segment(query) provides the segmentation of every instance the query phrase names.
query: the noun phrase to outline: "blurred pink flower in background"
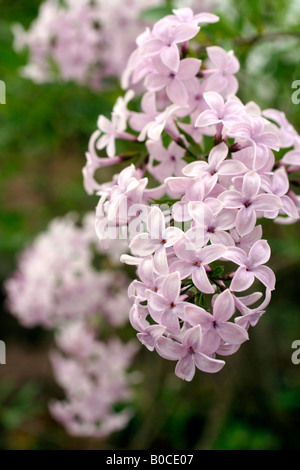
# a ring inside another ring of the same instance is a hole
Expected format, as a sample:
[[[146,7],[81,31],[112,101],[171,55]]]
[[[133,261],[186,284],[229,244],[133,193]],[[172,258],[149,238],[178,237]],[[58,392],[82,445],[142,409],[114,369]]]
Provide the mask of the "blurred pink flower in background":
[[[131,387],[138,375],[127,373],[138,347],[134,340],[126,344],[117,337],[119,327],[124,327],[128,322],[128,313],[131,305],[127,295],[129,280],[124,272],[120,270],[120,253],[125,251],[120,240],[107,240],[100,242],[95,233],[95,213],[87,213],[80,224],[77,216],[72,214],[53,220],[50,224],[47,231],[39,235],[34,241],[20,256],[17,271],[5,284],[10,310],[25,327],[41,326],[55,330],[56,345],[61,352],[56,351],[51,354],[51,361],[56,379],[66,394],[66,401],[51,401],[50,408],[52,414],[66,429],[71,435],[102,437],[125,427],[132,415],[132,411],[125,404],[132,400],[133,394]],[[95,267],[99,256],[105,261],[101,269]],[[114,405],[124,403],[123,410],[119,412],[114,412]],[[113,335],[106,332],[113,328]]]

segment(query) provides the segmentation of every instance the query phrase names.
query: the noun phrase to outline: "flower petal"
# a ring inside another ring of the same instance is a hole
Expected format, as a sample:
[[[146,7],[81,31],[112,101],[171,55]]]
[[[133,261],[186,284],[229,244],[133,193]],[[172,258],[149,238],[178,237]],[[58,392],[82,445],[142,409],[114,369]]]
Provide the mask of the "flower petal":
[[[256,278],[260,280],[267,288],[271,290],[271,291],[275,289],[276,278],[274,273],[269,267],[265,266],[261,266],[254,268],[252,271]]]
[[[202,353],[195,353],[194,358],[195,364],[199,370],[209,373],[214,373],[218,372],[222,369],[225,364],[225,362],[221,360],[214,359]]]
[[[176,376],[180,378],[189,382],[192,380],[195,374],[195,369],[196,371],[195,364],[193,359],[193,355],[188,353],[186,356],[179,360],[177,364],[176,363],[175,372]]]
[[[156,349],[159,355],[164,358],[170,360],[178,360],[185,355],[185,349],[181,344],[170,339],[165,337],[162,337],[157,340],[156,347]]]
[[[247,289],[253,284],[255,276],[253,272],[249,271],[247,271],[245,267],[239,267],[237,271],[235,273],[230,286],[230,290],[234,292],[239,292],[243,291]]]
[[[235,312],[235,308],[234,299],[229,289],[226,289],[225,291],[218,295],[214,303],[213,310],[213,315],[216,321],[219,322],[225,322],[229,320]]]

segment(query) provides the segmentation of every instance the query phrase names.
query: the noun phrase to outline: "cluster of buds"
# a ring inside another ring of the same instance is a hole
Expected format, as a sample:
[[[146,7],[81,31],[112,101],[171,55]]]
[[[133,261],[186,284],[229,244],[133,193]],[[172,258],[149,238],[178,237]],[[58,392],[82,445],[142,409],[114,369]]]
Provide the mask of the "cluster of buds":
[[[16,316],[22,325],[29,327],[39,326],[54,330],[57,350],[50,355],[56,380],[66,393],[66,401],[51,401],[50,406],[51,413],[66,429],[71,435],[102,437],[108,436],[112,432],[122,429],[127,425],[132,413],[129,407],[124,405],[122,411],[115,412],[115,404],[126,404],[132,400],[132,385],[135,375],[127,371],[138,348],[135,340],[126,344],[119,339],[113,331],[127,324],[130,304],[127,294],[129,280],[115,262],[123,249],[119,240],[108,241],[100,243],[94,231],[94,213],[87,213],[80,226],[74,214],[53,220],[45,233],[40,234],[30,246],[21,254],[16,272],[5,284],[10,312]],[[102,260],[102,270],[96,268],[97,259]]]
[[[237,96],[239,63],[233,52],[217,46],[206,47],[207,57],[200,60],[197,56],[197,43],[193,41],[203,23],[215,23],[219,18],[209,13],[194,14],[190,8],[182,8],[158,21],[137,38],[135,50],[130,57],[121,82],[128,93],[118,99],[113,109],[111,120],[103,116],[99,117],[98,128],[91,136],[86,165],[83,171],[85,188],[90,193],[96,192],[100,197],[96,212],[96,231],[99,239],[122,238],[127,241],[132,256],[125,254],[120,258],[123,262],[137,266],[138,278],[130,284],[129,295],[132,304],[130,319],[140,341],[150,350],[169,360],[177,361],[175,372],[178,377],[191,381],[197,368],[206,372],[218,372],[225,363],[219,356],[234,354],[248,337],[250,326],[255,326],[268,305],[275,286],[275,274],[266,264],[271,254],[268,242],[263,238],[261,222],[266,218],[285,225],[299,220],[300,198],[291,190],[289,177],[300,168],[300,137],[283,113],[273,109],[261,110],[255,102],[244,104]],[[94,176],[97,169],[118,163],[128,165],[108,182],[100,184]],[[138,85],[144,89],[140,101],[134,99],[134,89]],[[125,142],[131,150],[123,152]],[[253,292],[255,281],[260,288]]]

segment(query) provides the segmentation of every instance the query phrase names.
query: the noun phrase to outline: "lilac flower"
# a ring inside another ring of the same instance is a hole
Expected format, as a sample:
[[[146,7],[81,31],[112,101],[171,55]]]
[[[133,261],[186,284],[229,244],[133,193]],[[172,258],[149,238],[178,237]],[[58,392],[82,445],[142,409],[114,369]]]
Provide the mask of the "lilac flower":
[[[218,181],[219,176],[240,174],[247,170],[245,166],[241,162],[234,160],[230,160],[226,159],[228,152],[228,147],[224,143],[220,143],[220,144],[213,148],[210,153],[208,157],[208,162],[200,161],[193,162],[186,166],[183,170],[183,174],[187,176],[199,177],[203,177],[208,179],[208,184],[213,188]]]
[[[262,186],[267,193],[273,194],[279,197],[282,203],[281,212],[295,219],[299,217],[297,208],[295,204],[291,198],[286,194],[289,190],[289,182],[287,174],[285,169],[282,167],[275,171],[273,176],[270,178],[267,177],[262,180]],[[280,210],[274,210],[274,212],[265,214],[265,217],[275,218],[278,214]]]
[[[157,342],[156,349],[161,356],[169,360],[177,360],[178,362],[175,369],[175,374],[184,380],[191,381],[195,374],[196,367],[202,371],[210,373],[216,373],[225,365],[224,361],[215,359],[204,353],[202,347],[202,338],[200,325],[198,325],[187,331],[184,336],[181,344],[173,341],[165,337],[161,337]]]
[[[21,25],[14,25],[15,47],[18,51],[25,48],[29,50],[29,63],[23,68],[22,74],[38,82],[50,82],[60,80],[67,81],[71,80],[95,89],[106,87],[104,78],[108,76],[120,77],[126,64],[127,58],[135,46],[135,39],[138,34],[148,23],[140,18],[140,14],[144,9],[161,5],[161,0],[124,0],[120,9],[118,2],[113,1],[108,4],[100,0],[67,1],[61,2],[47,0],[42,3],[37,17],[30,26],[29,30],[25,31]]]
[[[238,233],[242,236],[246,235],[252,231],[255,225],[257,216],[256,211],[272,212],[282,207],[281,199],[277,196],[272,194],[258,194],[261,186],[261,179],[257,172],[252,171],[246,173],[243,179],[242,188],[241,192],[234,190],[225,191],[219,196],[219,200],[223,203],[226,208],[231,209],[239,209],[236,221],[236,226]]]
[[[150,158],[149,165],[149,170],[154,177],[159,181],[162,182],[171,174],[178,176],[181,174],[183,167],[187,164],[182,160],[185,154],[185,150],[172,141],[167,150],[162,144],[162,142],[158,141],[156,142],[150,141],[146,143]],[[160,164],[153,165],[156,162]]]
[[[235,227],[230,231],[230,235],[234,241],[236,247],[237,247],[241,248],[244,252],[249,253],[249,249],[250,250],[254,243],[262,238],[262,226],[260,225],[256,225],[253,230],[246,235],[245,235],[241,237],[238,233]]]
[[[176,375],[191,381],[196,367],[208,371],[220,370],[220,363],[216,356],[234,354],[246,339],[249,326],[254,326],[265,311],[275,284],[274,272],[265,265],[271,255],[269,245],[262,238],[262,220],[272,218],[275,222],[288,224],[300,219],[300,200],[296,193],[290,190],[289,176],[300,168],[299,152],[300,138],[283,114],[274,110],[262,111],[255,102],[244,104],[237,98],[238,82],[235,76],[239,69],[239,63],[233,52],[214,46],[207,48],[208,59],[186,58],[197,54],[197,43],[191,50],[191,43],[202,22],[214,22],[217,18],[210,14],[195,14],[190,8],[182,8],[160,20],[139,36],[123,75],[123,85],[126,90],[134,86],[137,94],[141,93],[140,109],[128,110],[127,103],[132,91],[116,104],[113,114],[115,121],[102,137],[110,155],[114,155],[114,139],[131,140],[139,159],[137,169],[133,164],[133,158],[128,153],[129,166],[109,182],[99,185],[94,179],[94,169],[102,165],[91,150],[88,155],[88,164],[85,170],[86,187],[100,196],[97,212],[96,229],[100,240],[116,218],[118,237],[124,234],[132,254],[122,254],[121,261],[137,267],[137,277],[130,285],[128,293],[132,306],[129,316],[132,327],[136,330],[139,341],[151,351],[155,350],[165,358],[178,361]],[[244,293],[253,283],[256,277],[266,289],[266,299],[256,308],[251,307],[261,296],[260,292],[248,295]],[[290,149],[283,157],[274,154],[281,149]],[[236,271],[231,273],[230,261],[237,265]],[[154,202],[164,207],[151,209]],[[242,316],[234,318],[236,308]],[[121,211],[124,202],[129,210]],[[131,130],[139,133],[138,138]]]
[[[185,86],[185,82],[196,75],[201,65],[201,61],[193,58],[188,58],[180,61],[177,72],[170,72],[170,69],[163,64],[160,60],[153,61],[154,65],[154,72],[147,75],[144,85],[151,92],[162,90],[165,86],[167,95],[173,104],[184,105],[188,103],[188,92]]]
[[[243,328],[233,323],[229,322],[235,311],[234,299],[230,291],[228,289],[217,296],[213,306],[213,313],[211,314],[201,308],[194,305],[186,306],[185,311],[185,319],[193,326],[200,324],[203,332],[203,348],[209,355],[217,351],[220,345],[222,340],[226,343],[235,345],[239,345],[248,339],[248,334]]]
[[[224,255],[225,258],[239,265],[239,267],[235,273],[230,286],[232,291],[240,292],[249,288],[253,283],[255,278],[259,279],[269,290],[274,290],[275,286],[275,277],[273,271],[268,267],[263,265],[269,260],[271,252],[268,243],[264,240],[259,240],[254,243],[249,252],[248,257],[242,249],[235,247],[229,247]]]
[[[289,122],[286,117],[285,113],[279,111],[275,109],[268,109],[263,111],[263,116],[275,122],[279,125],[279,129],[278,133],[279,137],[280,147],[287,148],[293,146],[296,140],[298,135],[295,129]]]
[[[124,122],[123,116],[121,116],[116,113],[112,113],[112,120],[110,121],[103,115],[99,116],[98,121],[98,126],[102,134],[96,144],[97,149],[101,150],[106,147],[108,157],[112,158],[116,155],[115,140],[118,139],[131,140],[135,141],[136,137],[129,133],[125,132],[126,120]]]
[[[247,146],[251,145],[254,149],[254,169],[259,169],[263,167],[262,162],[265,162],[268,157],[270,149],[279,151],[279,142],[278,135],[273,132],[266,132],[264,122],[261,118],[255,117],[245,116],[242,122],[233,124],[230,129],[229,136],[235,137],[236,140]]]
[[[161,295],[152,291],[147,291],[148,308],[150,311],[153,318],[168,329],[171,333],[178,334],[180,331],[180,319],[183,319],[184,309],[185,305],[184,299],[185,297],[180,295],[181,282],[180,277],[177,271],[166,276],[161,287]]]
[[[52,414],[67,430],[71,435],[97,437],[105,437],[114,432],[124,428],[128,423],[132,415],[128,407],[120,412],[114,412],[114,406],[119,403],[126,402],[131,399],[130,378],[126,371],[132,360],[133,356],[136,352],[136,345],[132,343],[126,345],[115,339],[106,344],[98,341],[91,342],[92,350],[90,354],[79,362],[73,355],[65,357],[56,352],[52,355],[51,360],[57,382],[63,388],[66,395],[66,401],[51,400],[50,409]]]
[[[114,276],[108,271],[97,271],[93,266],[93,256],[92,243],[96,252],[103,254],[103,250],[94,230],[94,226],[85,221],[82,228],[76,225],[76,219],[71,214],[63,218],[53,220],[45,233],[40,234],[28,248],[20,255],[17,271],[6,282],[6,290],[11,313],[15,315],[24,326],[31,327],[39,325],[48,328],[56,327],[70,319],[80,321],[90,317],[101,311],[103,316],[113,325],[125,323],[128,314],[129,303],[126,294],[128,282],[125,276],[121,272]],[[116,293],[113,299],[110,292],[113,284]],[[113,309],[115,300],[118,299],[118,310]],[[96,217],[91,213],[93,220]]]
[[[175,244],[174,249],[176,255],[179,259],[179,261],[175,261],[170,268],[171,272],[179,272],[182,279],[191,277],[194,284],[201,292],[208,293],[214,293],[214,289],[209,280],[206,272],[210,269],[209,264],[223,256],[226,250],[225,246],[216,244],[199,249],[197,249],[197,245],[187,238],[189,232],[187,232],[187,237]]]
[[[163,20],[154,25],[153,30],[152,37],[141,46],[140,53],[145,57],[151,57],[159,55],[163,63],[173,72],[177,72],[179,68],[180,60],[179,50],[177,44],[187,41],[196,35],[199,30],[199,28],[194,24],[185,23],[176,25],[172,25],[168,20]]]
[[[231,236],[227,231],[235,226],[236,216],[236,212],[232,210],[221,209],[215,214],[208,204],[197,202],[190,202],[188,206],[188,210],[194,221],[196,227],[203,230],[205,244],[209,241],[213,244],[219,244],[229,246],[235,244]]]
[[[96,154],[95,147],[96,142],[99,138],[101,134],[97,129],[92,135],[90,139],[89,146],[89,150],[86,154],[87,163],[83,169],[84,185],[86,191],[90,194],[101,189],[102,186],[95,180],[94,175],[97,169],[115,164],[120,162],[121,158],[117,156],[113,158],[106,158],[108,157],[101,158]]]
[[[216,46],[212,46],[207,48],[207,53],[209,58],[215,67],[215,69],[208,70],[207,86],[212,90],[225,93],[228,95],[235,94],[238,89],[238,84],[237,80],[233,75],[238,72],[239,68],[239,63],[234,55],[233,51],[226,51],[220,47]]]
[[[137,234],[132,240],[130,244],[130,248],[133,254],[140,256],[147,256],[154,253],[154,266],[161,274],[167,274],[169,270],[168,266],[166,249],[172,246],[183,237],[184,233],[179,229],[175,227],[165,227],[165,218],[159,208],[153,207],[149,213],[148,222],[148,233]]]
[[[231,98],[224,103],[224,99],[219,93],[212,91],[203,94],[203,97],[209,107],[209,108],[201,113],[198,117],[195,123],[195,127],[202,127],[206,126],[215,125],[219,123],[223,124],[225,127],[230,129],[231,125],[240,121],[241,120],[241,116],[244,112],[243,106],[239,100]]]

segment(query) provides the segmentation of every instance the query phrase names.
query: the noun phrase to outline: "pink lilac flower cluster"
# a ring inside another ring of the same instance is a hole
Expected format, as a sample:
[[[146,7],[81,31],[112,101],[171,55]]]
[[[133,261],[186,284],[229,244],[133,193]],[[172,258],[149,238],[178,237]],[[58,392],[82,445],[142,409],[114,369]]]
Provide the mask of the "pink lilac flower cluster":
[[[114,411],[115,405],[130,402],[133,394],[131,385],[135,382],[135,372],[128,373],[128,369],[131,365],[134,356],[137,351],[137,346],[134,341],[124,344],[119,338],[115,337],[104,342],[95,339],[95,332],[84,323],[80,322],[70,322],[58,331],[56,342],[60,348],[60,352],[55,351],[51,355],[51,361],[57,383],[61,386],[65,393],[67,399],[62,401],[52,400],[49,406],[51,412],[55,419],[59,421],[71,435],[100,438],[106,437],[112,433],[125,428],[132,416],[132,410],[128,405],[118,412]]]
[[[135,38],[144,27],[149,23],[141,17],[142,12],[148,9],[164,5],[164,0],[113,0],[107,2],[103,0],[46,0],[41,6],[37,17],[26,32],[20,24],[15,24],[13,28],[15,39],[15,48],[19,51],[25,48],[29,50],[29,62],[23,69],[23,75],[37,82],[51,82],[58,78],[64,81],[73,81],[96,88],[102,86],[104,77],[111,76],[120,77],[125,66],[127,58],[135,46]]]
[[[58,218],[51,222],[47,232],[40,235],[21,255],[17,271],[5,284],[10,310],[25,327],[41,326],[55,330],[55,342],[58,349],[50,355],[56,379],[66,394],[66,401],[52,401],[50,405],[51,414],[73,435],[103,437],[126,426],[132,415],[130,408],[126,405],[121,412],[114,412],[115,404],[129,403],[133,395],[132,384],[134,380],[134,373],[128,374],[128,369],[137,350],[135,341],[125,344],[115,334],[111,336],[110,331],[125,325],[128,321],[128,312],[130,304],[127,294],[129,280],[114,262],[114,258],[120,251],[120,240],[99,242],[94,230],[94,214],[88,212],[79,226],[76,214],[70,214],[62,218]],[[100,270],[93,266],[98,256],[105,260],[105,267]]]
[[[124,324],[128,317],[129,300],[125,294],[128,284],[128,278],[118,269],[97,270],[93,265],[95,255],[108,255],[111,251],[107,243],[104,248],[95,235],[93,219],[95,214],[87,214],[83,220],[82,226],[77,225],[75,216],[71,214],[65,217],[55,219],[51,222],[47,231],[39,235],[31,245],[21,254],[16,273],[6,283],[6,289],[8,297],[10,311],[17,317],[21,324],[27,327],[42,326],[47,328],[58,327],[67,320],[83,320],[100,312],[110,323],[116,326]],[[115,246],[120,241],[113,241],[109,243],[117,253]]]
[[[194,14],[190,8],[182,8],[161,19],[137,38],[137,48],[131,55],[123,75],[123,87],[129,89],[124,97],[120,97],[114,107],[111,120],[103,116],[98,117],[98,130],[91,136],[86,165],[83,171],[85,188],[90,193],[96,192],[100,197],[96,212],[96,231],[100,239],[119,237],[127,239],[132,254],[120,257],[123,262],[137,266],[138,279],[130,284],[129,295],[132,302],[130,321],[140,341],[151,351],[156,350],[161,357],[177,362],[175,372],[178,377],[191,381],[197,368],[206,372],[218,372],[226,363],[218,356],[227,356],[237,351],[242,343],[247,340],[249,327],[256,325],[268,305],[275,286],[275,274],[266,264],[270,258],[270,246],[263,236],[260,221],[267,218],[279,223],[290,223],[299,220],[300,199],[290,188],[289,175],[300,168],[300,137],[282,112],[271,109],[262,111],[254,101],[244,105],[237,96],[239,63],[233,51],[227,51],[218,46],[206,47],[207,58],[202,61],[196,57],[197,43],[191,43],[204,23],[216,23],[219,18],[209,13]],[[100,185],[94,173],[102,167],[122,162],[128,165],[109,182]],[[135,94],[130,88],[142,82],[144,89],[137,112],[138,100],[131,111],[128,106]],[[130,152],[121,154],[118,149],[119,141],[128,141]],[[265,289],[265,299],[259,304],[262,295],[261,288]],[[253,291],[255,281],[260,287],[259,292]]]

